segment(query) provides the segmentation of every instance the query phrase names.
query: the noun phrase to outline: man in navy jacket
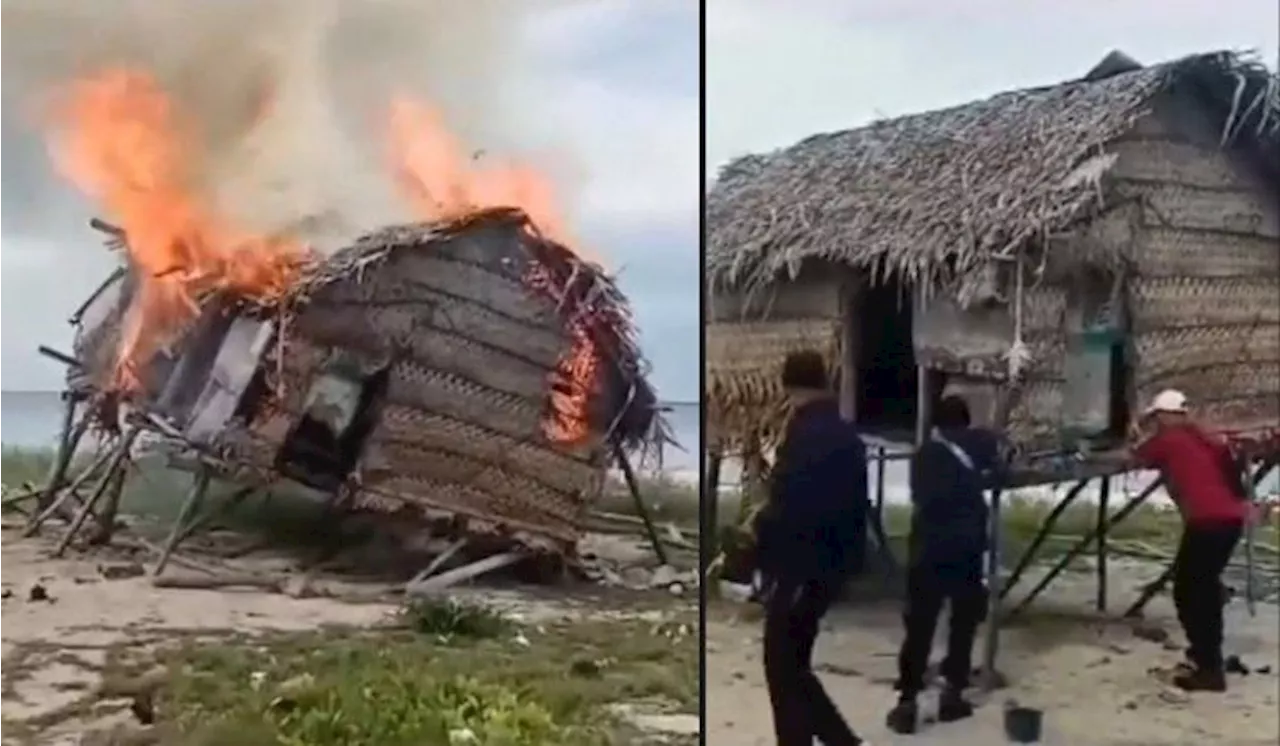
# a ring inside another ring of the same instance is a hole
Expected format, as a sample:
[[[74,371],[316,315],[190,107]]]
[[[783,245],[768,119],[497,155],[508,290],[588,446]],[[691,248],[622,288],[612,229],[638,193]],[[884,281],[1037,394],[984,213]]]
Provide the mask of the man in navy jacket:
[[[817,352],[802,352],[787,356],[781,381],[796,408],[775,458],[769,502],[757,522],[756,560],[762,577],[765,606],[764,663],[778,746],[812,746],[815,739],[827,746],[857,746],[863,742],[843,719],[812,670],[812,656],[820,620],[836,598],[845,579],[860,568],[863,559],[868,495],[866,449],[853,424],[843,419],[830,390],[823,359]]]
[[[939,701],[939,721],[948,722],[971,716],[974,708],[962,695],[969,682],[972,652],[977,629],[985,616],[987,600],[983,558],[988,548],[988,509],[983,492],[994,484],[1003,465],[998,437],[991,431],[970,427],[970,412],[964,399],[947,395],[935,407],[932,431],[911,460],[910,475],[913,509],[909,542],[908,597],[904,614],[906,633],[899,655],[899,704],[888,714],[888,728],[899,733],[915,733],[918,717],[916,697],[923,690],[934,633],[944,601],[951,604],[947,655],[940,667],[947,683]]]

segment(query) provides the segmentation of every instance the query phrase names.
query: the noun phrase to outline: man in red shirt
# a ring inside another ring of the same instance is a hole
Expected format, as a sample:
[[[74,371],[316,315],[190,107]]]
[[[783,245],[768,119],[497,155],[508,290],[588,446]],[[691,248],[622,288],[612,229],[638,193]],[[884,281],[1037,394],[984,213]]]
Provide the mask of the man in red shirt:
[[[1132,451],[1134,466],[1159,470],[1168,493],[1176,503],[1184,521],[1184,529],[1174,563],[1173,598],[1178,618],[1187,638],[1189,667],[1173,678],[1176,686],[1189,691],[1225,691],[1222,645],[1223,631],[1222,575],[1243,532],[1250,507],[1228,445],[1205,432],[1189,419],[1186,396],[1177,390],[1160,391],[1143,414],[1142,425],[1152,433]]]

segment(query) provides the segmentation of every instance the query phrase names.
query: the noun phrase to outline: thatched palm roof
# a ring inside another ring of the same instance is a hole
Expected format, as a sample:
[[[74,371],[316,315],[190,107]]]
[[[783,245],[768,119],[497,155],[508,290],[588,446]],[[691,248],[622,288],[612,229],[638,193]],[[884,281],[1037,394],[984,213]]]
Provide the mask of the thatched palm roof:
[[[1225,139],[1248,138],[1280,174],[1280,77],[1249,56],[1219,51],[1138,69],[1113,55],[1088,78],[1048,87],[1009,92],[962,106],[877,122],[861,128],[813,136],[773,153],[741,157],[722,168],[707,200],[707,270],[716,286],[766,284],[810,259],[823,259],[906,274],[937,276],[951,259],[961,271],[977,256],[1012,251],[1034,237],[1063,230],[1099,203],[1097,162],[1089,159],[1150,111],[1158,94],[1176,87],[1195,96],[1222,121]]]

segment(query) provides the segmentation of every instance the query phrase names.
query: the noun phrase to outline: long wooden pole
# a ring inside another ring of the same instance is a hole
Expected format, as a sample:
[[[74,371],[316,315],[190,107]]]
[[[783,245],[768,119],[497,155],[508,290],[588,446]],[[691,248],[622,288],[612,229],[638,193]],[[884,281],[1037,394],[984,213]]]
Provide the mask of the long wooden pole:
[[[643,522],[647,534],[655,554],[661,564],[669,564],[665,546],[659,537],[651,516],[641,494],[635,474],[627,456],[621,445],[615,441],[612,445],[615,458],[623,474],[624,479],[632,496],[635,507]]]
[[[46,482],[37,501],[37,510],[33,514],[33,518],[53,504],[55,494],[65,480],[66,472],[82,437],[90,422],[90,415],[87,411],[79,422],[74,419],[80,396],[71,392],[63,393],[64,404],[63,417],[57,451]]]
[[[1096,522],[1096,532],[1098,536],[1096,547],[1096,575],[1097,581],[1095,610],[1105,613],[1108,603],[1108,561],[1109,504],[1111,481],[1111,476],[1104,476],[1101,481],[1098,499]]]
[[[701,528],[700,544],[701,544],[700,556],[704,577],[719,552],[719,488],[723,459],[723,450],[718,444],[712,446],[706,453],[706,471],[701,486],[701,503],[704,513]]]
[[[857,418],[857,406],[859,351],[858,305],[861,289],[860,279],[854,271],[849,271],[841,288],[840,301],[841,334],[840,353],[840,375],[838,392],[840,413],[843,419],[849,422],[855,422]]]

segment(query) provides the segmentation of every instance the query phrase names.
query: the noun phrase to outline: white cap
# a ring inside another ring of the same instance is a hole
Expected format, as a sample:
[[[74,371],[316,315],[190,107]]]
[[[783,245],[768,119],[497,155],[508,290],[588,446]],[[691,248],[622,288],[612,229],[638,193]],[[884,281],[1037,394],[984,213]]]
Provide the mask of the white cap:
[[[1143,415],[1151,415],[1162,412],[1166,413],[1185,414],[1188,410],[1187,398],[1185,394],[1175,389],[1167,389],[1158,393],[1151,401],[1145,410]]]

